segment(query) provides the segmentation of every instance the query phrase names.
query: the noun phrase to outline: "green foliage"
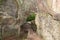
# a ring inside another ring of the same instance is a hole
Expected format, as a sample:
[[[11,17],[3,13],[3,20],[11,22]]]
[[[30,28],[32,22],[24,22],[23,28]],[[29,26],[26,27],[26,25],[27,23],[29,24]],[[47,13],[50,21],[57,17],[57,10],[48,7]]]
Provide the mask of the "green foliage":
[[[3,2],[4,1],[6,0],[0,0],[0,6]]]
[[[30,16],[27,17],[27,21],[30,21],[35,20],[35,13],[33,11]]]
[[[0,0],[0,6],[2,4],[2,0]]]

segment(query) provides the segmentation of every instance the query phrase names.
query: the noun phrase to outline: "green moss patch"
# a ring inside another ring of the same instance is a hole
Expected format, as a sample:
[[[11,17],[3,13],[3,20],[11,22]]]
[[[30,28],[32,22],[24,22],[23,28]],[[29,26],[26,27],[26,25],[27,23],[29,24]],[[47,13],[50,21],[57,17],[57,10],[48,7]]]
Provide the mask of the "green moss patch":
[[[35,20],[35,16],[36,16],[34,12],[32,12],[30,16],[27,17],[27,21],[30,21]]]

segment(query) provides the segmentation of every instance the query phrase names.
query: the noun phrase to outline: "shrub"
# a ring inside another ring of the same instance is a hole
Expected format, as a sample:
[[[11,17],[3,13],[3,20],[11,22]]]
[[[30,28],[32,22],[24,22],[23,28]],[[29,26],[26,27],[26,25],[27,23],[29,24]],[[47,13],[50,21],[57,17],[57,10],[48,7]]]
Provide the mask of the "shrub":
[[[27,21],[30,21],[35,20],[35,13],[33,11],[30,16],[27,17]]]

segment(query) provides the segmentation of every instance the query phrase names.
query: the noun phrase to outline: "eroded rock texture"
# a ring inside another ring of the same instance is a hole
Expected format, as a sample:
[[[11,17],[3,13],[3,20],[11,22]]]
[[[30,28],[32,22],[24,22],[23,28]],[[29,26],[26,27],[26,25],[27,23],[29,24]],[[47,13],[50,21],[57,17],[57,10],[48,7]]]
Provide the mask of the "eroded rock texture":
[[[60,22],[58,20],[54,20],[53,16],[52,16],[48,13],[52,13],[50,12],[51,10],[47,10],[47,8],[49,9],[49,7],[46,7],[48,5],[43,6],[44,2],[43,4],[41,4],[41,0],[40,1],[40,5],[39,3],[40,10],[41,11],[37,13],[35,21],[37,26],[37,31],[38,35],[40,35],[41,36],[43,40],[60,40]],[[52,10],[52,11],[53,11],[54,10]],[[57,13],[56,12],[56,14],[57,14]],[[56,17],[55,16],[55,18],[56,18]]]
[[[5,0],[2,4],[1,6],[0,4],[0,27],[2,35],[1,33],[1,35],[3,39],[1,40],[10,40],[8,39],[4,39],[4,38],[12,36],[12,37],[17,36],[19,36],[20,32],[20,26],[24,23],[26,22],[26,18],[30,15],[31,12],[36,12],[35,8],[36,9],[35,1],[36,2],[35,0]],[[12,38],[11,40],[13,40]]]
[[[36,19],[37,28],[37,32],[41,37],[42,35],[43,40],[60,40],[60,23],[52,18],[49,14],[42,13],[38,15],[37,14]],[[37,21],[38,21],[38,22],[37,23]]]

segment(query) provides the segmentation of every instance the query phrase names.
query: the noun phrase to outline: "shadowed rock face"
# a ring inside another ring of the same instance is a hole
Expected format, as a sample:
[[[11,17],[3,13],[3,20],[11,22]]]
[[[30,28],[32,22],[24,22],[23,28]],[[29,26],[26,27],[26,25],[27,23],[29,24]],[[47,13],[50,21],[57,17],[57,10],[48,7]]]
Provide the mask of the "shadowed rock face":
[[[2,4],[0,9],[3,13],[4,14],[11,16],[15,18],[17,15],[16,16],[17,12],[17,9],[18,11],[17,5],[15,1],[16,0],[6,0],[5,2],[4,0],[3,6]]]
[[[31,28],[31,24],[27,23],[25,23],[21,26],[20,35],[20,39],[23,40],[21,39],[26,39],[28,35],[28,33]]]
[[[35,11],[36,7],[35,3],[36,1],[34,3],[34,0],[21,0],[25,2],[21,4],[19,2],[21,1],[15,0],[6,0],[6,2],[5,0],[1,6],[0,4],[0,13],[1,17],[0,15],[1,21],[0,22],[2,30],[2,33],[3,37],[11,36],[12,35],[16,35],[20,34],[20,26],[24,23],[26,22],[26,18],[29,16],[31,11]],[[33,8],[33,9],[32,10],[32,8]],[[5,30],[5,31],[4,32],[4,30]],[[14,30],[15,30],[15,31],[14,32]]]
[[[0,26],[1,32],[0,30],[1,36],[2,38],[12,35],[16,35],[16,30],[18,29],[11,29],[11,27],[14,27],[14,23],[16,22],[15,18],[16,20],[17,10],[17,6],[15,1],[13,0],[5,0],[7,1],[4,0],[2,5],[0,5],[0,20],[1,18],[0,22]],[[10,28],[9,29],[9,27],[10,27]],[[12,30],[13,30],[13,31],[12,32]],[[15,30],[15,31],[14,32],[14,30]]]
[[[35,28],[36,26],[34,27],[34,25],[31,24],[31,23],[25,23],[21,26],[21,30],[20,30],[20,38],[21,40],[42,40],[41,37],[38,36],[35,30],[37,29]],[[31,27],[33,26],[34,28]],[[35,29],[35,30],[34,30]]]

